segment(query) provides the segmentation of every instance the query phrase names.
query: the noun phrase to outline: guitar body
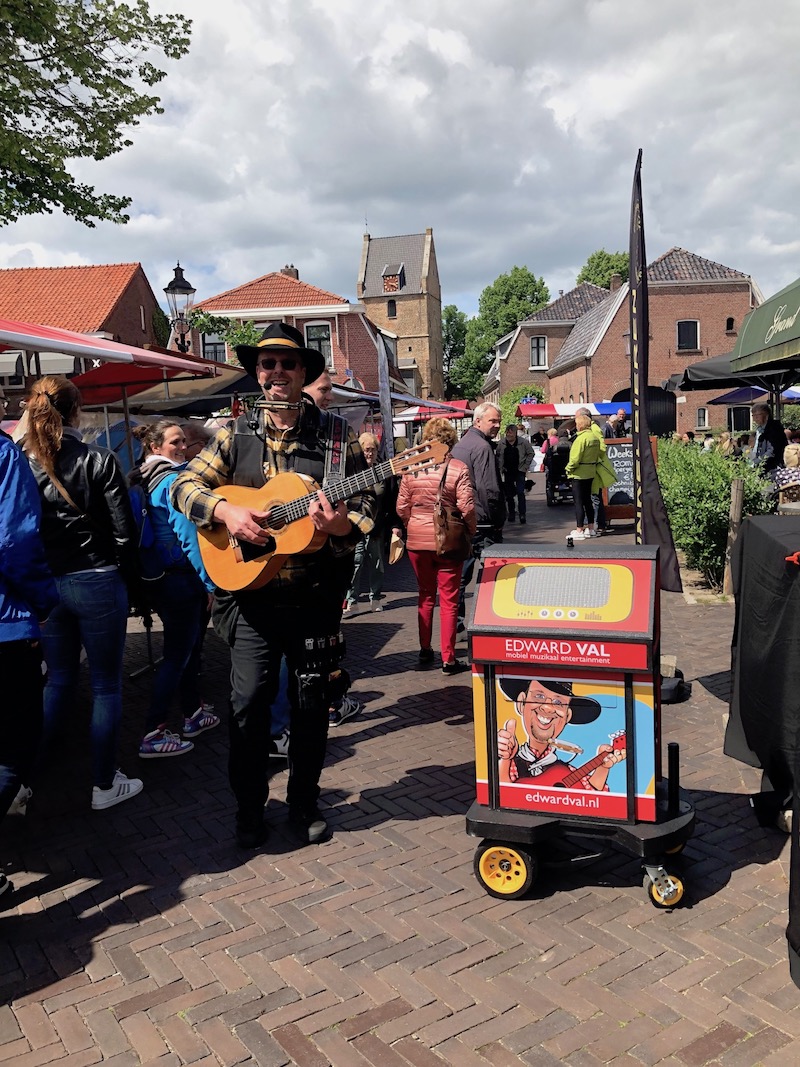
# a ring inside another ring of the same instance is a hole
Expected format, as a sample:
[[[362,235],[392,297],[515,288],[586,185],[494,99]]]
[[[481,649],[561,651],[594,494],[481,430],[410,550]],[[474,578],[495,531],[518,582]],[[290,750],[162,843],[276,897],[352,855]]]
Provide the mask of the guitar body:
[[[567,788],[574,788],[578,787],[583,778],[588,776],[601,765],[609,752],[603,751],[581,766],[577,768],[570,764],[559,760],[543,768],[538,775],[519,779],[520,782],[549,786]],[[626,738],[624,732],[620,732],[611,738],[611,750],[616,753],[626,752]]]
[[[198,528],[200,553],[211,580],[221,589],[236,592],[260,588],[271,580],[289,556],[317,552],[327,540],[327,535],[317,530],[308,514],[309,505],[318,499],[319,486],[309,476],[288,472],[275,476],[260,488],[232,485],[215,488],[214,493],[234,505],[269,514],[261,524],[270,535],[268,542],[262,546],[238,539],[229,534],[224,524],[217,523],[208,528]],[[383,461],[346,479],[331,483],[326,490],[327,499],[333,505],[394,475],[417,471],[442,462],[449,449],[443,442],[431,441],[411,448],[390,460]]]
[[[197,528],[201,557],[211,580],[222,589],[235,592],[257,589],[267,584],[280,569],[288,556],[319,551],[328,537],[316,530],[310,517],[306,515],[278,528],[266,522],[264,527],[273,539],[268,550],[260,553],[258,546],[239,542],[231,536],[223,524],[215,524],[209,528]],[[259,488],[234,485],[221,486],[213,492],[232,504],[260,511],[268,511],[277,505],[282,505],[307,496],[319,488],[311,478],[294,473],[282,473]]]

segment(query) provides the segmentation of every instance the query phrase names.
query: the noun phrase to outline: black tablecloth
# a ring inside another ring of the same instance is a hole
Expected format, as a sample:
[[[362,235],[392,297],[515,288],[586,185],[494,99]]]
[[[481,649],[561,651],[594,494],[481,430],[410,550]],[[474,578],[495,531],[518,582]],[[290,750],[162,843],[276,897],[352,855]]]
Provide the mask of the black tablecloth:
[[[793,809],[793,828],[790,863],[789,922],[787,930],[792,978],[800,985],[800,850],[797,845],[800,810],[798,799],[798,738],[800,727],[800,566],[785,559],[800,550],[800,516],[764,516],[745,520],[736,543],[732,564],[736,610],[732,655],[732,697],[724,747],[725,753],[749,765],[763,768],[765,777],[761,796],[754,799],[754,807],[761,822],[770,823],[791,796]]]

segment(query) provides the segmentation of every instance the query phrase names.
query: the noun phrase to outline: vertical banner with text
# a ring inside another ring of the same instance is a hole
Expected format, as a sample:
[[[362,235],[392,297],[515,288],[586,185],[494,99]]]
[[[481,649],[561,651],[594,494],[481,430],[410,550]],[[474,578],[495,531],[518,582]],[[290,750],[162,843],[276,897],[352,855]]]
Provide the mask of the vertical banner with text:
[[[671,530],[658,479],[655,463],[650,445],[647,411],[647,392],[649,372],[649,312],[641,182],[642,149],[638,153],[634,177],[631,208],[629,282],[631,351],[631,400],[634,476],[635,521],[636,544],[660,545],[661,588],[667,591],[682,592],[680,571]]]

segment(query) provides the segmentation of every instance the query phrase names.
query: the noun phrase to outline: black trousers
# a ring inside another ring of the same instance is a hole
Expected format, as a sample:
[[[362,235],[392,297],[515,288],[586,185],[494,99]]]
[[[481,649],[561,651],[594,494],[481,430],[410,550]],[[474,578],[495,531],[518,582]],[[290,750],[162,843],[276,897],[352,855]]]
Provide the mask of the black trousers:
[[[583,527],[594,523],[594,510],[591,489],[593,479],[572,479],[572,486],[576,520],[576,526]]]
[[[300,705],[297,676],[307,665],[306,640],[339,634],[343,600],[337,585],[334,589],[316,592],[313,604],[300,595],[301,604],[275,604],[265,595],[251,594],[241,599],[231,646],[231,686],[229,780],[238,804],[239,825],[252,825],[260,822],[269,793],[268,772],[271,731],[271,706],[278,692],[281,661],[286,658],[289,674],[290,721],[288,803],[291,809],[312,810],[319,796],[319,781],[325,757],[328,729],[328,700],[324,684],[316,687],[312,698]]]
[[[458,615],[459,621],[463,621],[466,613],[466,590],[471,580],[477,560],[484,548],[503,541],[503,528],[485,525],[479,525],[472,541],[472,555],[465,561],[462,571],[459,594]]]
[[[0,677],[11,683],[14,693],[12,698],[10,687],[4,699],[5,712],[0,731],[0,821],[5,815],[22,784],[27,785],[31,782],[33,766],[41,739],[43,719],[43,684],[41,647],[38,641],[20,640],[0,643]]]

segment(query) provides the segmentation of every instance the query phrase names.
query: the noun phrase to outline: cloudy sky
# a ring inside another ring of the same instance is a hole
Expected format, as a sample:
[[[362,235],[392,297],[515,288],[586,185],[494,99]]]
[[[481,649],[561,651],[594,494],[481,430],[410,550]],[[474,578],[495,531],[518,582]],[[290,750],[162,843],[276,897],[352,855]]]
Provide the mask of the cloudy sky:
[[[74,170],[101,190],[134,197],[129,225],[86,228],[59,215],[26,218],[0,231],[0,268],[140,261],[158,297],[178,258],[201,299],[293,262],[304,280],[354,300],[363,232],[385,237],[433,228],[444,299],[472,315],[482,288],[514,265],[526,265],[546,282],[553,296],[570,287],[591,251],[627,249],[631,186],[637,150],[643,148],[643,187],[648,260],[677,245],[751,275],[767,297],[800,275],[800,73],[800,5],[794,0],[660,0],[223,0],[155,0],[153,11],[188,11],[195,22],[191,49],[160,85],[165,114],[147,120],[133,132],[134,147],[101,164],[83,163]]]

